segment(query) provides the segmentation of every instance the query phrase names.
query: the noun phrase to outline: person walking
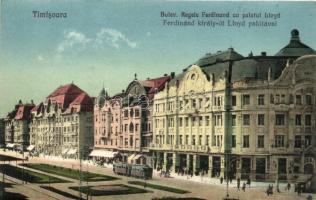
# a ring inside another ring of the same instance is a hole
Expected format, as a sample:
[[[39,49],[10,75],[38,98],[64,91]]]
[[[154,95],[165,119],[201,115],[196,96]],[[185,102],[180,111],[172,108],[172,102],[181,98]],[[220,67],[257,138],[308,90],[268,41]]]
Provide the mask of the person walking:
[[[244,181],[243,183],[242,189],[245,193],[246,186],[246,183]]]
[[[220,177],[220,182],[222,185],[223,181],[223,177]]]
[[[291,185],[288,181],[287,188],[287,190],[290,191],[291,187]]]
[[[240,178],[237,178],[237,188],[239,192],[240,190]]]
[[[250,188],[251,181],[249,177],[247,180],[247,184],[249,187]]]

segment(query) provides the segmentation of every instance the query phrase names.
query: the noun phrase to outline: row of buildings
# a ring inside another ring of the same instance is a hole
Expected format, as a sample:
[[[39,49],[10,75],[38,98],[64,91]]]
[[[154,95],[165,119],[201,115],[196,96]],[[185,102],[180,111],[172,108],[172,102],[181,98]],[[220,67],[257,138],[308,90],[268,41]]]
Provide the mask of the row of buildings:
[[[254,180],[269,180],[282,179],[295,180],[303,174],[310,176],[316,172],[316,114],[316,60],[315,51],[300,41],[298,30],[292,30],[290,42],[275,55],[269,56],[264,52],[256,56],[251,53],[246,57],[239,54],[232,48],[224,51],[206,55],[185,69],[179,74],[172,73],[155,79],[139,80],[135,79],[120,93],[111,96],[103,89],[97,97],[91,97],[75,85],[71,84],[59,87],[42,102],[36,105],[19,103],[0,124],[5,133],[5,142],[8,147],[19,145],[44,154],[76,158],[83,157],[109,161],[117,159],[125,162],[148,164],[157,169],[168,171],[207,175],[213,177],[224,177],[228,175],[235,178],[250,178]]]

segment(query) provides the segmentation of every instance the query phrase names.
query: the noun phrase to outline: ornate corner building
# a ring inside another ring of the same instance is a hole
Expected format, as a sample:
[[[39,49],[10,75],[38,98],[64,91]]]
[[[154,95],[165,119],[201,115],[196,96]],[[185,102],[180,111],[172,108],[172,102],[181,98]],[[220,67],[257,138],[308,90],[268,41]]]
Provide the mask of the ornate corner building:
[[[151,155],[149,152],[149,146],[152,142],[152,107],[154,95],[163,89],[166,82],[170,80],[170,76],[165,75],[165,76],[153,79],[141,80],[137,80],[137,78],[128,85],[126,90],[124,90],[120,93],[109,97],[106,91],[103,88],[96,100],[94,108],[94,150],[90,155],[96,159],[105,159],[109,160],[113,159],[115,155],[111,152],[115,151],[120,158],[120,160],[132,163],[145,163],[150,164],[151,160]]]
[[[93,99],[89,95],[74,84],[69,84],[67,85],[61,86],[49,95],[47,96],[45,100],[32,109],[31,113],[30,134],[30,147],[35,149],[36,152],[46,155],[62,156],[66,158],[81,158],[79,157],[87,158],[93,146]]]
[[[316,133],[315,99],[316,93],[316,58],[315,51],[300,41],[298,30],[292,30],[290,42],[275,55],[269,57],[264,51],[258,57],[251,53],[246,57],[239,54],[231,47],[226,51],[206,55],[167,83],[164,89],[155,95],[153,106],[153,141],[150,147],[155,168],[181,173],[204,174],[213,177],[226,177],[226,173],[233,178],[249,178],[253,180],[268,180],[285,179],[292,180],[303,174],[311,175],[315,173],[316,165],[315,157]]]

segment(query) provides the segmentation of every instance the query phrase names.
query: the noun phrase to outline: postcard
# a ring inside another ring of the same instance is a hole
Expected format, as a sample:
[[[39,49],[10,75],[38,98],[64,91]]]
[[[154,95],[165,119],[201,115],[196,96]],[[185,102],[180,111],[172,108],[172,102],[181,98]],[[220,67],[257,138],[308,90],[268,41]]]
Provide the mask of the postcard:
[[[0,174],[0,199],[30,199],[34,200],[63,199],[94,199],[199,200],[300,199],[315,199],[316,185],[316,25],[316,3],[311,1],[178,1],[50,0],[0,0]]]

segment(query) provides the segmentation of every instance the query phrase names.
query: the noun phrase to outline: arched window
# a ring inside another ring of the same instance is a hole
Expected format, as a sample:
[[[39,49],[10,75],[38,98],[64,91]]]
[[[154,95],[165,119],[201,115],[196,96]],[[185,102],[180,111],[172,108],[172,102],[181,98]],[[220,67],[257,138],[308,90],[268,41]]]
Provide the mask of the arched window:
[[[129,129],[130,133],[133,133],[134,131],[134,127],[133,123],[130,123]]]
[[[134,116],[134,112],[132,108],[130,111],[130,117],[133,117]]]

